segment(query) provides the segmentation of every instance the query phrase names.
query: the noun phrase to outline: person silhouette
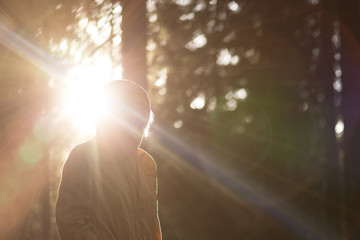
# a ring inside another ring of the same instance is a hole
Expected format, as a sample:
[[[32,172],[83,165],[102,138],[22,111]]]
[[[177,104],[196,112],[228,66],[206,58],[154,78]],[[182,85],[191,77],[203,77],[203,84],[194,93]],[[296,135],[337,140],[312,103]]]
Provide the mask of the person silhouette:
[[[149,126],[152,112],[149,97],[143,88],[131,81],[123,80],[117,80],[109,83],[104,87],[110,111],[103,118],[98,120],[96,124],[96,138],[75,147],[71,152],[63,167],[55,210],[58,233],[61,240],[121,240],[162,240],[161,231],[158,215],[156,164],[151,156],[139,147],[144,137],[144,133]]]

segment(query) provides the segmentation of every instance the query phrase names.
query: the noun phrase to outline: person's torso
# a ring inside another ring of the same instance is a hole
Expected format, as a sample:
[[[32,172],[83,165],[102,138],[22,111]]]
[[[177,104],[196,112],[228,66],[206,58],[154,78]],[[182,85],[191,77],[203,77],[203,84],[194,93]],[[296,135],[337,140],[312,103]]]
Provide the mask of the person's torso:
[[[140,149],[133,159],[116,159],[116,161],[107,161],[104,159],[98,158],[88,154],[87,161],[89,165],[89,173],[91,184],[92,199],[93,207],[91,210],[92,219],[100,235],[105,239],[147,240],[156,239],[156,234],[155,230],[157,215],[156,182],[156,176],[155,165],[151,157],[145,152]]]

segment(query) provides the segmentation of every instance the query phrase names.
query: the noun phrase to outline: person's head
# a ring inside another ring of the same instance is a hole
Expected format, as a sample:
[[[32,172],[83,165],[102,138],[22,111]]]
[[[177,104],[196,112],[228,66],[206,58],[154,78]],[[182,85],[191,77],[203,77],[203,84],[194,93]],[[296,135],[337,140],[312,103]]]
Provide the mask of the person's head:
[[[142,140],[143,136],[148,129],[151,116],[151,104],[147,93],[142,87],[131,81],[123,80],[118,80],[108,83],[104,88],[108,106],[109,106],[106,116],[97,123],[97,134],[104,136],[113,144],[124,147],[138,147]]]

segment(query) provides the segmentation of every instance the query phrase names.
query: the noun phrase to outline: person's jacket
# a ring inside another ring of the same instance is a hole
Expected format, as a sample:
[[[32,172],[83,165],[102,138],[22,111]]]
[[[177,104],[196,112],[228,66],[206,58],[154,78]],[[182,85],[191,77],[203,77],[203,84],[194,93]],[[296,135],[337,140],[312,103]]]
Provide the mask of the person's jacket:
[[[130,159],[122,158],[101,157],[93,143],[88,142],[73,149],[63,167],[62,178],[56,204],[56,219],[60,240],[161,240],[161,232],[158,218],[156,165],[152,157],[141,149]]]

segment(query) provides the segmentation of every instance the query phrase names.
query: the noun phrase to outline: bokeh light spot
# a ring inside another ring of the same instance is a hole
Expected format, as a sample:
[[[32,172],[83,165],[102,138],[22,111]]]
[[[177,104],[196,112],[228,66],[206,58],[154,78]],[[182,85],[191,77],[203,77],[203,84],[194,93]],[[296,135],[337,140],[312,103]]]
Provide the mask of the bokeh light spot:
[[[190,107],[193,109],[200,109],[204,108],[205,104],[205,95],[203,93],[199,93],[197,97],[191,102]]]
[[[233,1],[229,3],[228,2],[228,7],[231,11],[235,12],[239,12],[241,9],[239,5],[239,4],[234,1]]]
[[[248,95],[246,89],[242,88],[238,90],[237,90],[234,95],[234,98],[237,99],[243,100],[247,98]]]
[[[222,49],[219,54],[217,58],[217,64],[220,65],[229,65],[231,63],[232,57],[228,49]]]
[[[178,120],[173,123],[173,127],[177,129],[181,128],[183,125],[183,121],[182,120]]]
[[[175,3],[181,6],[186,6],[192,3],[192,0],[175,0]]]
[[[215,97],[213,97],[209,99],[207,109],[206,108],[207,112],[213,112],[215,110],[217,102],[217,98]]]
[[[198,34],[189,42],[185,45],[186,48],[192,51],[196,50],[196,49],[204,47],[207,43],[207,39],[204,34]]]
[[[40,160],[42,156],[42,148],[40,142],[35,140],[31,140],[29,139],[24,142],[20,148],[18,153],[19,161],[20,159],[22,165],[26,167],[32,168],[36,166],[36,165]]]
[[[234,111],[237,107],[238,104],[236,100],[235,99],[231,99],[225,103],[227,104],[226,105],[225,110],[232,111]]]
[[[344,131],[344,123],[342,119],[339,119],[336,124],[335,127],[335,132],[337,137],[341,137],[343,135]]]

